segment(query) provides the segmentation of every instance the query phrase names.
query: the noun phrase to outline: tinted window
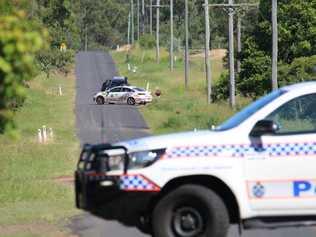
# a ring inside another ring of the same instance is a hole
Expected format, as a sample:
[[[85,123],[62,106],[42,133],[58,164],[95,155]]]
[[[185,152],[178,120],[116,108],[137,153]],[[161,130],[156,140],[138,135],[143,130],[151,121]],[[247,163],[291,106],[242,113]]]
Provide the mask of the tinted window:
[[[123,92],[133,92],[131,89],[127,88],[123,88]]]
[[[272,120],[279,125],[279,131],[276,132],[280,134],[285,133],[313,132],[316,132],[316,94],[308,94],[310,95],[305,95],[294,99],[286,103],[269,115],[266,119]]]
[[[111,90],[109,91],[111,92],[120,92],[121,91],[121,87],[117,87],[119,88],[115,88]]]

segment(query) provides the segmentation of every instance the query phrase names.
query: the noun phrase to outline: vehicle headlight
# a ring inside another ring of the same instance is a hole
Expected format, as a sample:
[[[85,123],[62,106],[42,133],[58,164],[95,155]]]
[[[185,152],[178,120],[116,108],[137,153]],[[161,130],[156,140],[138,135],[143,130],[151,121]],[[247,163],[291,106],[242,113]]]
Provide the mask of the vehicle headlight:
[[[136,169],[143,168],[147,167],[151,165],[160,158],[161,158],[163,154],[164,154],[166,149],[158,149],[154,150],[144,151],[129,153],[128,156],[129,160],[128,165],[128,169]],[[124,168],[124,161],[125,153],[123,154],[113,154],[109,155],[109,158],[107,162],[107,170],[112,171],[123,170]]]
[[[125,154],[120,155],[110,156],[108,160],[108,169],[111,171],[119,170],[123,170],[124,168],[124,158]]]
[[[147,167],[151,165],[156,161],[161,158],[163,154],[164,154],[166,149],[157,149],[155,150],[143,151],[131,153],[129,155],[129,164],[128,169],[136,169],[143,168]]]

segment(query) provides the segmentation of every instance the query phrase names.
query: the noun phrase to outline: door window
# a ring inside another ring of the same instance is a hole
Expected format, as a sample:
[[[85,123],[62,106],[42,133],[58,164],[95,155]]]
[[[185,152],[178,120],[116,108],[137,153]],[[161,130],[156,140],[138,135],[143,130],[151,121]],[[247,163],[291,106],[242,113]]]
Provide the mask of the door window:
[[[132,90],[128,88],[123,88],[123,92],[132,92]]]
[[[120,92],[121,90],[121,88],[115,88],[109,91],[112,93]]]
[[[279,134],[297,133],[306,132],[316,132],[316,94],[303,95],[305,96],[298,97],[286,103],[270,114],[266,119],[272,120],[279,125],[279,130],[276,132]]]

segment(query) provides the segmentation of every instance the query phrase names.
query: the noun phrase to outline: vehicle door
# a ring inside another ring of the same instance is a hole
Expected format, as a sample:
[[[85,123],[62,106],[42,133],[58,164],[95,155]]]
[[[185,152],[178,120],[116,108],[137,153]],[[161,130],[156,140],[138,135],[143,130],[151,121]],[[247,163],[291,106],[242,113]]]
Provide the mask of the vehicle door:
[[[119,87],[118,87],[111,89],[108,94],[107,98],[109,103],[115,103],[119,102],[119,99],[121,95],[121,89],[123,88]]]
[[[123,103],[127,103],[127,101],[128,97],[132,94],[133,90],[129,88],[125,87],[123,87],[122,92],[123,92],[122,95],[121,100]]]
[[[266,215],[273,214],[284,214],[284,211],[294,211],[298,214],[305,215],[316,214],[316,94],[308,94],[291,100],[282,105],[264,119],[272,122],[279,127],[273,134],[267,134],[257,137],[250,136],[250,145],[246,153],[245,165],[246,185],[251,208]]]

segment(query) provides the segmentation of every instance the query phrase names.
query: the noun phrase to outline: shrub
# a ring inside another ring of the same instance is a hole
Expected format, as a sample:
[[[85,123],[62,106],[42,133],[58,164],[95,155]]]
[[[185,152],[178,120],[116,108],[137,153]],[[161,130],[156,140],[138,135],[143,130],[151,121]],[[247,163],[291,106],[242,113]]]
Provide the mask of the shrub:
[[[144,49],[150,49],[154,48],[156,43],[155,38],[153,35],[147,34],[145,34],[141,36],[138,42],[139,42],[139,45]]]
[[[45,46],[45,41],[48,34],[32,21],[28,20],[23,12],[19,12],[11,15],[4,16],[0,16],[0,98],[0,132],[12,129],[14,126],[12,119],[13,114],[12,110],[12,106],[15,106],[22,101],[25,96],[25,82],[31,79],[34,74],[34,62],[35,54]]]

